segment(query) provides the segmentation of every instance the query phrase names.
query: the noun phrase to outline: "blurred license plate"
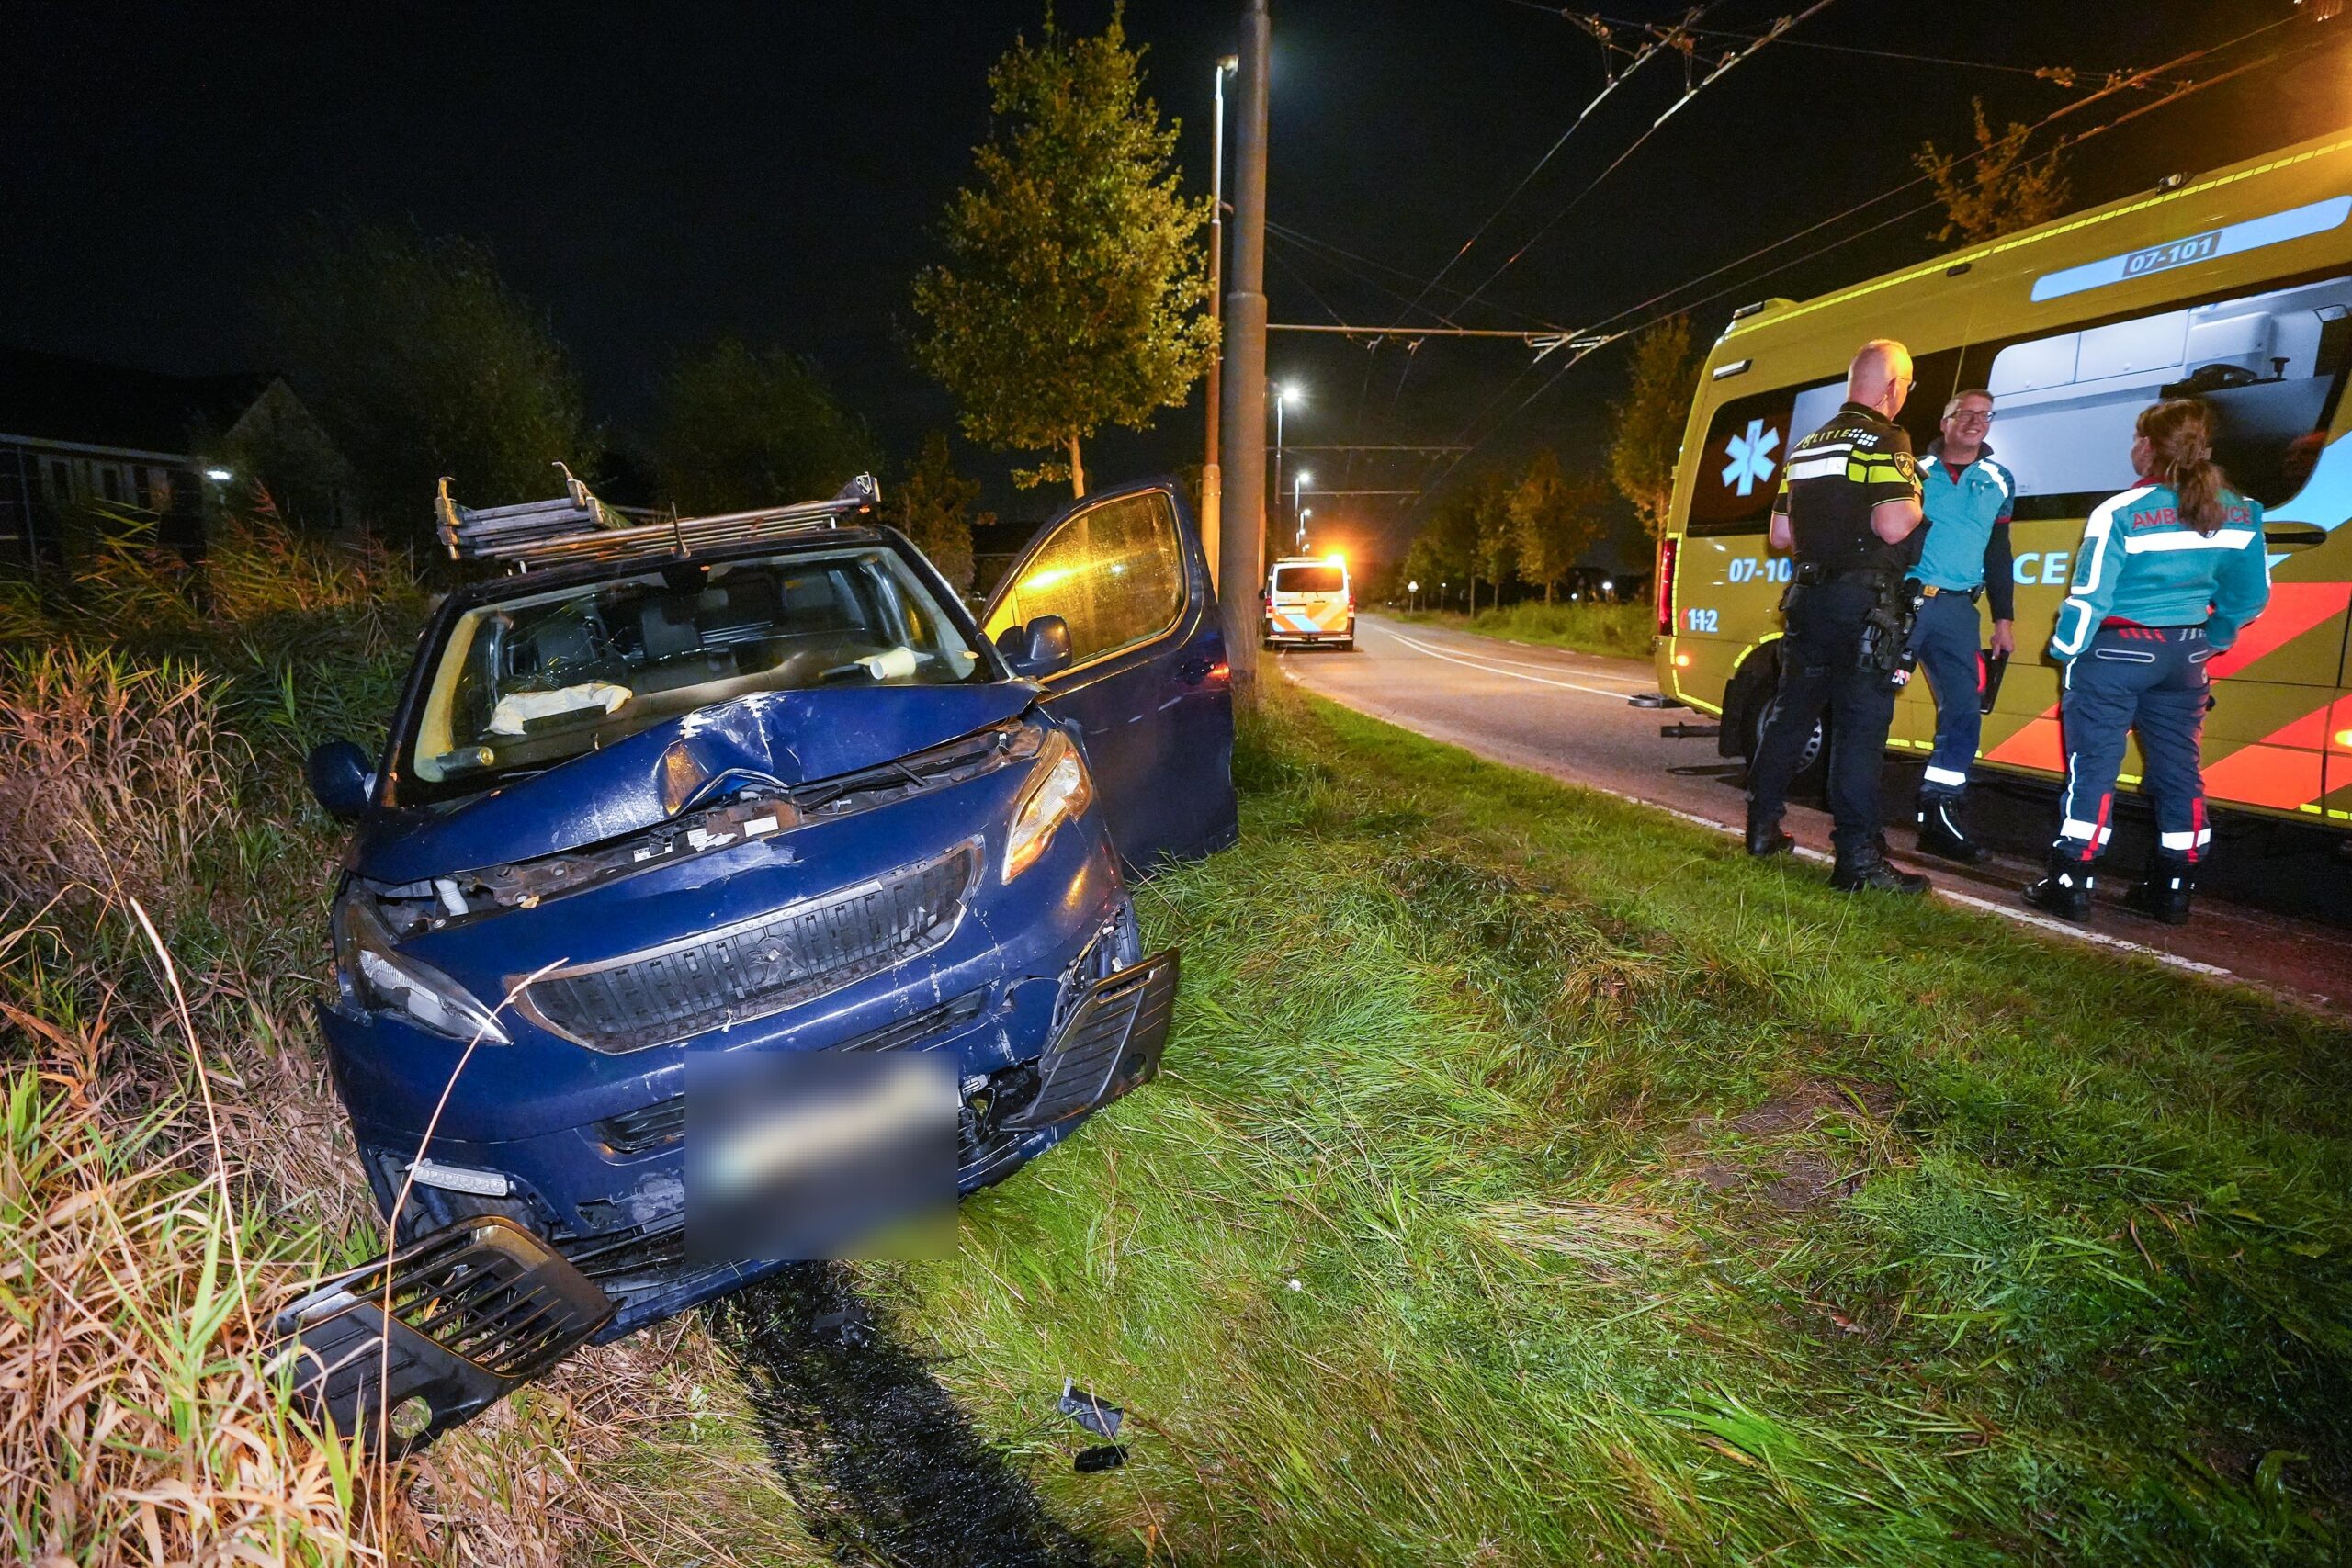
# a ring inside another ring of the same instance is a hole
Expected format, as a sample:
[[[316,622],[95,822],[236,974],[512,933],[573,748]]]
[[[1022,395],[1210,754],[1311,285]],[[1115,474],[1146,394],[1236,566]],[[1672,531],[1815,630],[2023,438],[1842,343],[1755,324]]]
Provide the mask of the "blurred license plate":
[[[739,1050],[691,1053],[686,1065],[685,1242],[691,1262],[935,1255],[952,1244],[958,1159],[959,1068],[953,1053],[838,1054],[830,1052]]]

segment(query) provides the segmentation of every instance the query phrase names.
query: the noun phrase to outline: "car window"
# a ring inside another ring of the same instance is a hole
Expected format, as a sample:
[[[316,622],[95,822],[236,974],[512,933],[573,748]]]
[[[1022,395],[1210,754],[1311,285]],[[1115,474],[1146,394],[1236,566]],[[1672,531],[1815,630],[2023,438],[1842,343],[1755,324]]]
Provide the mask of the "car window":
[[[700,706],[752,693],[831,685],[930,685],[989,679],[989,667],[938,607],[919,578],[893,550],[876,547],[703,563],[687,561],[477,606],[458,616],[438,649],[403,750],[404,773],[424,801],[469,792],[503,774],[544,768]]]
[[[2352,355],[2352,277],[2336,277],[2092,324],[2064,333],[1978,346],[1969,359],[1996,401],[1989,445],[2018,481],[2017,517],[2080,518],[2101,500],[2137,482],[2129,454],[2138,412],[2159,400],[2195,396],[2216,416],[2214,457],[2234,486],[2269,506],[2288,501],[2309,477]]]
[[[1336,594],[1345,591],[1345,568],[1336,565],[1279,566],[1274,572],[1273,592],[1286,593]]]
[[[1073,664],[1080,664],[1158,636],[1174,623],[1184,599],[1182,543],[1168,496],[1156,491],[1114,500],[1072,514],[1043,543],[997,604],[985,629],[990,637],[1043,615],[1060,615],[1069,626]]]

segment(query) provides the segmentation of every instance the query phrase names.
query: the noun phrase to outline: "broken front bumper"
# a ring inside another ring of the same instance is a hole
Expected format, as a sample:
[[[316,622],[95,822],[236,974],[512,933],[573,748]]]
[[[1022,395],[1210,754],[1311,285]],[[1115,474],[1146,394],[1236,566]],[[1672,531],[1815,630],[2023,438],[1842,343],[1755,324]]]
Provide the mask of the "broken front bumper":
[[[295,1393],[341,1435],[368,1432],[370,1447],[402,1451],[469,1419],[615,1322],[619,1304],[597,1281],[616,1270],[616,1254],[627,1254],[627,1266],[683,1267],[683,1211],[662,1224],[549,1242],[506,1217],[487,1215],[459,1221],[311,1292],[278,1314],[274,1326],[296,1359]],[[1170,949],[1102,979],[1080,995],[1042,1055],[987,1108],[987,1131],[1004,1151],[1003,1173],[1082,1117],[1130,1093],[1158,1075],[1170,1028],[1181,966]],[[775,1264],[746,1263],[710,1273],[662,1302],[664,1315],[747,1283]]]

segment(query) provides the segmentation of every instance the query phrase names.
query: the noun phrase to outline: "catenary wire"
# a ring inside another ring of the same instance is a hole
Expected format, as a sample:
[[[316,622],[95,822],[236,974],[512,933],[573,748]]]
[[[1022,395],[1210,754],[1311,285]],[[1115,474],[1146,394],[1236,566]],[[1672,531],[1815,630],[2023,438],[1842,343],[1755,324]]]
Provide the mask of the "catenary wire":
[[[1927,181],[1925,175],[1879,194],[1843,211],[1606,317],[1579,332],[1578,336],[1599,335],[1600,341],[1565,359],[1549,378],[1472,441],[1470,435],[1537,367],[1530,364],[1464,425],[1456,439],[1468,444],[1427,487],[1434,493],[1460,466],[1519,414],[1557,383],[1566,373],[1600,347],[1641,332],[1665,319],[1754,287],[1758,282],[1934,207],[1932,197],[1853,233],[1838,238],[1696,299],[1687,300],[1635,324],[1600,336],[1598,330],[1726,272],[1746,265],[1809,233],[1833,224]],[[2039,157],[2049,158],[2149,112],[2266,65],[2327,47],[2324,39],[2270,53],[2205,79],[2177,85],[2172,91],[2067,138]],[[2140,73],[2132,81],[2112,82],[2094,96],[2105,96],[2186,62],[2230,49],[2281,24],[2274,21],[2221,44],[2192,51]],[[2091,102],[2086,98],[2064,107],[2029,129],[2034,131]],[[1955,162],[1954,168],[1976,161],[1996,149],[1987,147]]]
[[[1734,68],[1761,51],[1764,47],[1828,7],[1836,0],[1815,0],[1801,13],[1776,22],[1770,31],[1716,65],[1707,76],[1690,86],[1591,181],[1586,185],[1459,302],[1457,310],[1474,302],[1555,227],[1561,222],[1685,106]]]

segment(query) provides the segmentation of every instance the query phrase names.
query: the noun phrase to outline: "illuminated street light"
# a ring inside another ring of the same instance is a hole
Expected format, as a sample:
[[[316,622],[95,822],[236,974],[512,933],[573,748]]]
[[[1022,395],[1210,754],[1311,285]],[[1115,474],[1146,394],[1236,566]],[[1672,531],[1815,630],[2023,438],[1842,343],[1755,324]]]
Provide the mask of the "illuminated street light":
[[[205,477],[216,482],[226,482],[233,478],[232,471],[227,468],[215,466],[208,468],[204,470]]]
[[[1278,513],[1283,458],[1283,413],[1288,405],[1304,400],[1302,392],[1297,383],[1277,384],[1269,377],[1268,384],[1276,423],[1273,460],[1271,468],[1272,493],[1269,513]]]

